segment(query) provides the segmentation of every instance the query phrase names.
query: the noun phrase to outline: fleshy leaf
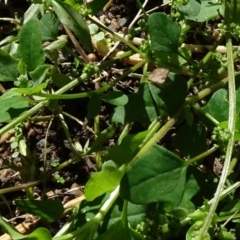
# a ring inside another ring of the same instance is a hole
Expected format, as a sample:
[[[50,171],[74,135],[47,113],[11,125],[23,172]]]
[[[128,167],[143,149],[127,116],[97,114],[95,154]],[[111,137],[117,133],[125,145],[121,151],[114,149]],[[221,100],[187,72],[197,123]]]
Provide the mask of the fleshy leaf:
[[[166,112],[170,115],[176,114],[175,113],[184,102],[187,94],[187,84],[185,79],[181,76],[170,72],[168,76],[163,84],[157,84],[149,83],[149,88],[153,99],[158,107],[158,109],[161,113]]]
[[[231,201],[224,207],[223,208],[220,212],[219,216],[222,217],[228,216],[230,217],[235,214],[240,212],[240,199],[238,198],[239,199],[235,199]]]
[[[204,110],[211,115],[217,120],[220,122],[225,121],[228,119],[228,111],[229,105],[227,96],[228,96],[227,90],[223,89],[220,89],[214,93],[211,98],[208,102],[206,106],[203,107],[203,111]]]
[[[60,22],[59,21],[52,12],[48,12],[44,14],[41,19],[40,22],[42,37],[43,41],[56,40],[57,38],[58,31],[58,27]]]
[[[182,14],[184,14],[185,17],[190,19],[197,16],[199,14],[201,7],[201,1],[199,0],[189,0],[186,5],[181,5],[180,4],[179,9]]]
[[[24,24],[30,20],[30,19],[37,18],[38,14],[42,11],[40,10],[43,10],[43,4],[36,4],[34,3],[30,5],[30,6],[24,14],[23,18],[23,22]]]
[[[59,218],[62,214],[64,210],[63,206],[60,200],[45,200],[47,201],[41,200],[42,201],[34,200],[30,200],[16,199],[15,202],[17,206],[25,212],[29,213],[42,218],[43,219],[49,221],[47,222],[52,222]]]
[[[94,15],[100,12],[103,8],[109,1],[110,0],[100,0],[102,1],[96,0],[92,0],[94,1],[89,2],[87,6],[90,10],[91,8],[91,14]]]
[[[110,159],[114,161],[116,164],[120,166],[129,162],[134,156],[135,155],[139,145],[140,145],[146,136],[148,132],[149,131],[146,131],[135,134],[128,134],[122,141],[120,145],[116,145],[113,147],[109,149],[108,153],[104,156],[104,160]]]
[[[0,82],[3,81],[15,81],[18,75],[18,61],[10,56],[9,54],[1,49],[0,50]]]
[[[198,22],[204,22],[214,18],[218,16],[219,16],[219,10],[221,9],[222,5],[221,1],[217,2],[212,2],[208,0],[201,0],[201,6],[200,11],[198,15],[194,17],[192,15],[190,19],[195,21]]]
[[[56,86],[58,86],[60,88],[66,85],[70,82],[71,82],[71,79],[66,75],[58,73],[53,73],[51,76],[52,80]]]
[[[23,239],[25,236],[17,231],[9,222],[4,221],[2,217],[1,216],[0,214],[0,224],[3,229],[11,236],[11,239],[15,240],[19,239]]]
[[[144,123],[149,123],[153,121],[158,115],[157,110],[155,107],[149,88],[148,83],[144,82],[142,83],[141,83],[137,91],[133,93],[129,96],[129,100],[127,104],[123,106],[125,107],[120,106],[116,108],[114,113],[112,117],[114,119],[119,118],[118,121],[126,123],[127,122],[132,122],[132,121]],[[120,116],[116,116],[116,114],[118,115],[118,108],[120,109]]]
[[[99,240],[113,239],[116,240],[143,240],[143,236],[142,238],[141,235],[136,233],[136,235],[129,229],[128,225],[124,224],[122,220],[119,220],[110,226],[110,227],[106,232],[96,239]]]
[[[105,167],[101,172],[97,172],[92,174],[89,181],[87,183],[84,191],[87,201],[91,201],[95,199],[97,197],[107,192],[110,192],[116,188],[119,184],[121,179],[123,175],[123,172],[113,167]]]
[[[88,116],[89,118],[93,118],[99,114],[101,110],[101,100],[98,94],[93,94],[90,99],[90,100],[88,104]]]
[[[50,65],[43,64],[45,65],[42,65],[38,67],[33,71],[28,74],[31,76],[31,77],[33,81],[33,85],[35,86],[42,83],[45,79],[50,68]]]
[[[0,97],[0,122],[4,122],[19,116],[22,113],[27,109],[29,105],[29,101],[21,96],[20,94],[12,91],[8,91],[10,92],[7,92]]]
[[[101,96],[101,99],[106,102],[117,106],[122,106],[126,104],[127,104],[128,100],[128,98],[125,94],[120,91],[112,91],[114,92],[110,92],[105,94]]]
[[[48,229],[41,227],[38,228],[28,235],[24,236],[23,240],[24,239],[29,240],[43,240],[41,239],[48,240],[52,240],[52,237]]]
[[[120,186],[120,195],[125,199],[131,202],[138,204],[145,204],[158,201],[167,203],[173,206],[177,206],[182,200],[183,195],[185,186],[186,178],[186,171],[187,169],[184,165],[182,160],[171,152],[164,148],[158,145],[155,145],[128,170],[124,175],[121,181]]]
[[[169,17],[165,14],[161,13],[154,13],[149,16],[148,21],[148,25],[149,33],[151,41],[151,49],[154,51],[162,52],[166,52],[171,53],[169,52],[177,53],[178,51],[179,38],[181,30],[181,25],[176,22],[175,22]]]
[[[187,124],[186,124],[179,130],[173,142],[173,146],[178,149],[183,156],[190,158],[194,157],[203,152],[206,150],[206,134],[204,126],[199,124],[194,123],[191,127]],[[188,142],[187,140],[188,138],[189,140]],[[186,140],[187,141],[187,145],[186,142]]]
[[[142,220],[143,219],[147,217],[152,220],[151,218],[152,204],[146,205],[142,205],[134,204],[130,202],[128,202],[127,210],[128,216],[128,221],[131,227],[135,229],[137,228],[137,226]],[[118,198],[110,212],[108,213],[104,219],[104,222],[100,229],[99,233],[103,233],[113,224],[120,218],[123,210],[123,200],[122,198]]]
[[[41,84],[40,84],[34,87],[30,88],[17,88],[12,90],[15,92],[16,92],[27,95],[34,95],[32,94],[37,93],[39,92],[47,86],[47,83],[43,83]]]
[[[32,71],[36,69],[36,68],[44,63],[45,57],[44,59],[44,54],[42,50],[42,39],[40,25],[39,21],[40,20],[32,18],[34,19],[31,19],[25,24],[24,25],[20,32],[19,37],[19,41],[18,52],[23,60],[27,67],[28,71]]]
[[[64,3],[64,2],[57,0],[53,0],[52,2],[54,10],[56,13],[58,17],[61,22],[62,23],[71,29],[75,34],[86,50],[90,52],[91,50],[91,39],[89,30],[86,24],[81,16],[74,8],[69,5]]]

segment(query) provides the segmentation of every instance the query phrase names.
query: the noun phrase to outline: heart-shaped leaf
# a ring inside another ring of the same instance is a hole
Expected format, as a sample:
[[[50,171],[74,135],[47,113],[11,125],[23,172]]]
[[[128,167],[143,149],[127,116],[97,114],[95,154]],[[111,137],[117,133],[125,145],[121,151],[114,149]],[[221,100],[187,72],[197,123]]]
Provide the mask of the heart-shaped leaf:
[[[158,201],[169,203],[173,206],[177,206],[182,200],[183,195],[185,186],[186,178],[186,171],[187,169],[184,165],[182,160],[171,152],[164,148],[158,145],[156,145],[151,148],[151,150],[137,161],[124,175],[121,181],[120,186],[120,195],[125,199],[131,202],[138,204],[145,204]]]
[[[92,201],[93,200],[97,197],[107,192],[110,192],[116,188],[119,184],[121,179],[123,175],[123,172],[113,167],[108,166],[110,167],[105,167],[101,172],[97,172],[92,174],[89,181],[87,183],[84,190],[85,196],[88,201]]]
[[[161,13],[154,13],[149,16],[148,21],[148,25],[149,33],[151,41],[151,49],[155,51],[162,52],[166,52],[171,53],[169,52],[177,53],[178,51],[179,38],[181,30],[181,26],[180,25],[165,14]]]

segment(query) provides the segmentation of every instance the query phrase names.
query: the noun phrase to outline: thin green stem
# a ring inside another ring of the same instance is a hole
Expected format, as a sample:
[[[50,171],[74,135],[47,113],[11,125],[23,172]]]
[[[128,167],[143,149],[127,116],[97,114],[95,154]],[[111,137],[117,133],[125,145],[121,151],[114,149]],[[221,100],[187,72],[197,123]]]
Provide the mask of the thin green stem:
[[[117,141],[117,146],[118,144],[119,146],[124,138],[125,137],[127,136],[131,128],[132,124],[133,123],[130,123],[126,124],[126,125],[120,135]]]
[[[38,180],[33,182],[26,183],[13,187],[6,188],[2,189],[0,189],[0,195],[3,194],[16,191],[24,190],[30,188],[28,187],[32,187],[36,186],[41,183],[46,179],[52,176],[55,172],[59,171],[64,168],[74,163],[80,162],[81,158],[72,158],[74,159],[70,159],[62,163],[53,169],[49,171]]]
[[[18,124],[24,122],[26,119],[34,114],[42,108],[46,106],[50,102],[49,100],[45,100],[45,101],[39,103],[26,112],[22,115],[17,118],[12,120],[11,122],[0,129],[0,135],[1,137],[4,133],[13,128]],[[88,79],[89,76],[86,74],[82,74],[82,76],[74,80],[63,87],[57,91],[56,92],[55,94],[59,94],[58,95],[68,91],[80,83]],[[132,51],[128,51],[107,61],[100,65],[99,64],[99,69],[101,70],[106,68],[106,67],[110,66],[115,62],[118,60],[122,59],[131,55],[132,53]]]
[[[233,192],[240,186],[240,182],[236,182],[236,183],[232,185],[223,191],[221,192],[220,196],[220,200],[224,199],[227,196],[232,192]],[[187,217],[181,221],[181,225],[182,227],[188,224],[191,220],[191,218],[189,217]],[[194,213],[198,212],[205,208],[205,205],[202,206],[195,211]],[[215,199],[213,198],[207,202],[209,203],[207,204],[211,204],[213,203]]]
[[[216,145],[214,146],[208,150],[198,155],[197,156],[186,161],[184,163],[185,166],[189,166],[189,165],[202,159],[216,151],[216,150],[220,147]]]
[[[147,61],[143,60],[142,61],[138,63],[134,66],[125,72],[120,76],[110,83],[98,89],[93,91],[80,93],[74,94],[56,94],[58,93],[54,94],[39,93],[38,96],[44,97],[48,99],[70,99],[83,98],[91,96],[95,94],[100,94],[106,91],[111,88],[118,82],[124,79],[129,74],[134,72],[144,64]]]
[[[99,137],[100,131],[100,127],[99,116],[98,114],[95,118],[94,116],[94,131],[96,135],[95,136],[95,141],[98,135]],[[102,164],[101,157],[101,153],[97,151],[95,154],[96,156],[96,165],[98,172],[101,168]]]
[[[215,212],[218,204],[220,200],[220,196],[222,192],[228,175],[230,163],[231,161],[234,144],[234,135],[235,125],[236,105],[235,82],[234,66],[232,50],[232,41],[231,36],[229,32],[227,32],[226,35],[227,56],[228,58],[228,73],[229,85],[228,83],[229,91],[229,109],[228,128],[231,134],[227,147],[223,170],[219,182],[217,189],[215,193],[214,200],[211,206],[208,214],[204,222],[204,224],[199,233],[199,235],[198,239],[200,240],[204,239],[204,237],[207,233],[208,229],[210,226]]]
[[[142,148],[140,150],[136,155],[131,161],[128,165],[128,168],[130,168],[137,160],[148,152],[154,144],[156,144],[159,140],[163,138],[164,136],[174,124],[179,117],[180,117],[183,112],[183,107],[181,107],[174,116],[167,121],[152,137],[143,147],[141,144]]]
[[[219,123],[214,117],[205,111],[201,108],[195,105],[192,106],[195,112],[206,117],[207,118],[213,123],[217,126]]]

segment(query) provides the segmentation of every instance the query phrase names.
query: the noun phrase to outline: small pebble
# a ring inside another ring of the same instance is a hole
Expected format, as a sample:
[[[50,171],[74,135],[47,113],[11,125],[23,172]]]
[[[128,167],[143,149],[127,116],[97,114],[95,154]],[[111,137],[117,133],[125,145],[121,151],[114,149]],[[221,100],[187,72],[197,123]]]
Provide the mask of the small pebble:
[[[127,22],[127,19],[125,18],[120,18],[118,22],[119,26],[123,27]]]
[[[36,143],[36,150],[40,151],[44,148],[46,140],[45,142],[45,139],[42,139]]]

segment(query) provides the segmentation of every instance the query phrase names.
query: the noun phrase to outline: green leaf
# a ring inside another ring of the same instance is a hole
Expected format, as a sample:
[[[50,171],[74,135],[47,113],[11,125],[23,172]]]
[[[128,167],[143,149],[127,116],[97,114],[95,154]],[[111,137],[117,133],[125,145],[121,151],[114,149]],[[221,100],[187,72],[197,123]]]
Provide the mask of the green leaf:
[[[128,240],[139,240],[143,239],[140,234],[138,235],[133,234],[132,232],[127,225],[122,222],[124,221],[119,220],[110,226],[110,227],[106,232],[96,239],[99,240],[104,240],[108,239],[121,240],[125,239]]]
[[[218,121],[220,122],[224,122],[228,120],[229,103],[228,102],[228,93],[226,89],[220,89],[214,93],[211,97],[211,98],[208,102],[202,109],[211,115]],[[240,112],[240,87],[238,87],[236,93],[236,111],[238,115]],[[240,75],[238,75],[235,77],[236,83],[238,83],[240,79]]]
[[[48,229],[40,227],[41,228],[38,228],[28,235],[24,235],[19,233],[10,223],[4,221],[0,215],[0,224],[4,229],[11,237],[11,239],[16,240],[24,239],[31,240],[43,240],[41,239],[48,240],[52,240],[51,234],[50,233]]]
[[[206,135],[205,128],[203,125],[194,123],[191,127],[187,124],[186,124],[178,131],[176,137],[175,137],[173,142],[173,146],[178,149],[183,156],[187,158],[191,158],[196,156],[200,154],[205,151],[207,146],[206,143]]]
[[[219,17],[219,10],[220,10],[222,6],[220,5],[222,4],[221,1],[217,2],[206,0],[201,0],[201,6],[200,11],[198,15],[194,17],[192,15],[190,19],[195,21],[198,22],[203,22],[216,18],[218,15]]]
[[[130,226],[134,229],[136,229],[138,224],[144,219],[147,217],[148,218],[152,220],[150,211],[152,211],[152,206],[148,205],[139,205],[128,202],[127,210],[128,222]],[[107,214],[104,219],[104,221],[99,230],[99,234],[106,232],[107,229],[113,224],[120,219],[122,214],[123,208],[123,199],[119,197],[116,201],[112,209]]]
[[[97,172],[92,174],[89,181],[87,183],[84,190],[85,198],[86,196],[87,201],[91,201],[95,199],[96,197],[100,196],[105,193],[113,191],[119,184],[121,179],[123,175],[123,172],[113,167],[105,167],[101,172]]]
[[[42,50],[42,42],[40,25],[39,20],[35,19],[30,19],[23,27],[20,32],[19,37],[19,41],[18,52],[23,60],[27,67],[28,71],[32,71],[36,69],[36,68],[44,63],[44,54]]]
[[[87,222],[90,220],[98,213],[99,209],[102,205],[109,197],[110,194],[108,193],[104,195],[102,195],[99,197],[90,202],[85,199],[79,205],[74,208],[73,213],[71,217],[71,222],[73,226],[73,230],[76,229],[77,229],[82,226]]]
[[[223,89],[220,89],[214,93],[211,98],[208,102],[206,106],[203,107],[203,111],[204,110],[211,115],[218,121],[220,122],[224,121],[228,119],[228,110],[229,106],[228,99],[228,94],[227,90]]]
[[[150,92],[149,89],[148,83],[144,82],[142,83],[141,83],[137,91],[133,93],[129,96],[129,100],[128,103],[124,106],[125,112],[126,113],[122,116],[124,120],[124,122],[134,122],[149,123],[153,121],[158,115],[157,109],[156,109]]]
[[[16,199],[15,202],[18,207],[25,212],[28,213],[32,214],[41,218],[49,222],[52,222],[59,218],[62,214],[64,210],[63,206],[60,200],[40,200],[42,201],[36,200],[32,200]]]
[[[100,12],[103,8],[109,1],[110,0],[94,0],[90,2],[87,5],[87,7],[91,10],[91,14],[94,15],[95,15]]]
[[[86,24],[79,13],[73,8],[69,5],[64,3],[64,2],[57,0],[52,0],[53,8],[62,24],[63,24],[70,28],[75,34],[84,47],[90,53],[92,48],[91,43],[91,39],[90,35],[89,30]]]
[[[157,201],[165,202],[170,204],[173,206],[177,206],[182,200],[186,179],[186,167],[184,167],[183,161],[178,157],[171,152],[164,148],[158,145],[154,145],[149,152],[148,152],[135,163],[124,175],[121,181],[120,186],[120,195],[125,199],[131,202],[138,204],[144,204]]]
[[[43,11],[43,4],[33,4],[35,3],[31,4],[31,5],[24,14],[23,18],[23,22],[24,24],[30,20],[30,19],[37,18],[37,17],[41,10]]]
[[[14,81],[17,79],[18,73],[18,61],[10,56],[9,54],[1,49],[0,50],[0,81]]]
[[[79,229],[78,230],[78,237],[77,235],[76,240],[92,240],[97,230],[99,223],[99,222],[94,219],[92,219],[86,223]]]
[[[51,76],[51,78],[55,85],[60,88],[66,85],[70,82],[71,82],[71,79],[67,76],[64,74],[57,73],[53,73]]]
[[[0,224],[1,226],[4,230],[6,232],[11,236],[11,239],[15,240],[19,239],[23,239],[25,236],[17,231],[11,224],[3,220],[3,219],[0,214]]]
[[[205,177],[203,173],[201,172],[196,168],[192,166],[189,166],[187,170],[187,178],[183,198],[179,206],[178,207],[182,208],[188,212],[189,213],[191,213],[195,211],[196,209],[195,205],[191,202],[192,198],[197,194],[201,194],[198,196],[204,196],[201,191],[206,192],[206,186]],[[199,204],[201,204],[202,203],[200,199],[199,198],[200,202]],[[197,195],[196,198],[198,199]]]
[[[29,240],[52,240],[52,237],[48,229],[41,227],[38,228],[28,235],[24,236],[23,240],[24,239]]]
[[[128,97],[123,93],[120,91],[112,91],[114,92],[110,92],[103,95],[101,97],[102,100],[113,105],[120,106],[126,105],[128,101]]]
[[[240,213],[240,199],[238,198],[236,199],[235,199],[231,201],[225,206],[223,208],[220,212],[219,216],[222,217],[229,216],[229,218],[233,215],[237,213]]]
[[[194,17],[195,17],[199,14],[201,7],[201,1],[199,0],[189,0],[186,5],[181,5],[179,6],[179,10],[186,18],[191,19]]]
[[[125,110],[124,106],[119,106],[115,108],[111,117],[111,123],[121,124],[124,125],[125,123]]]
[[[115,145],[114,147],[110,148],[108,152],[104,157],[104,161],[108,160],[109,159],[113,160],[119,167],[120,165],[128,163],[135,155],[137,150],[138,151],[139,150],[138,147],[142,142],[147,135],[148,131],[144,131],[136,134],[128,134],[122,141],[120,145]]]
[[[58,55],[57,50],[61,49],[65,47],[67,43],[67,37],[66,35],[62,35],[58,37],[58,39],[52,42],[48,45],[43,48],[44,52],[45,52],[51,56],[53,55],[55,59],[56,58],[58,58]],[[56,54],[56,57],[55,56]]]
[[[18,64],[18,71],[20,74],[21,75],[27,75],[27,71],[26,66],[22,59],[21,58]]]
[[[156,60],[156,64],[160,67],[171,68],[170,70],[175,70],[180,66],[181,66],[187,62],[188,61],[186,60],[191,58],[191,51],[185,48],[181,48],[178,48],[178,53],[169,53],[156,51],[155,50],[153,54]],[[179,55],[180,53],[181,55],[181,56]],[[183,55],[184,57],[184,58],[182,57]]]
[[[34,71],[30,72],[29,73],[29,74],[31,77],[33,81],[33,85],[35,86],[42,83],[46,78],[50,68],[50,65],[49,65],[43,64],[45,65],[42,65],[36,68]]]
[[[114,135],[117,128],[115,124],[112,124],[110,125],[104,130],[99,134],[93,143],[89,151],[88,150],[88,154],[92,153],[99,150],[100,146],[106,142],[108,140],[114,136],[112,135]]]
[[[7,92],[0,97],[0,122],[5,122],[16,117],[17,117],[27,109],[29,105],[29,101],[21,96],[20,94],[12,91],[8,91],[10,92]]]
[[[91,35],[98,34],[96,33],[100,30],[99,29],[97,25],[92,23],[93,24],[89,24],[88,27]]]
[[[55,16],[53,13],[49,12],[46,12],[42,17],[40,21],[40,24],[42,36],[42,40],[44,41],[48,41],[55,40],[57,39],[58,29],[60,22]]]
[[[184,103],[186,95],[187,95],[187,83],[185,79],[181,76],[180,75],[169,72],[168,76],[163,84],[157,84],[149,83],[149,87],[152,97],[154,100],[161,114],[162,113],[167,112],[170,116],[175,114],[176,112],[179,108]]]
[[[88,116],[89,118],[93,118],[99,114],[101,110],[101,100],[98,94],[93,94],[90,99],[90,100],[88,104]]]
[[[175,22],[169,17],[165,14],[161,13],[154,13],[149,16],[148,21],[148,25],[149,33],[151,41],[151,48],[153,51],[166,52],[171,53],[169,52],[177,53],[178,51],[179,38],[181,30],[181,25],[176,22]]]
[[[17,88],[12,90],[12,91],[23,94],[28,95],[34,95],[32,94],[40,92],[42,89],[46,88],[47,84],[48,83],[43,83],[41,84],[40,84],[34,87],[30,88]]]

